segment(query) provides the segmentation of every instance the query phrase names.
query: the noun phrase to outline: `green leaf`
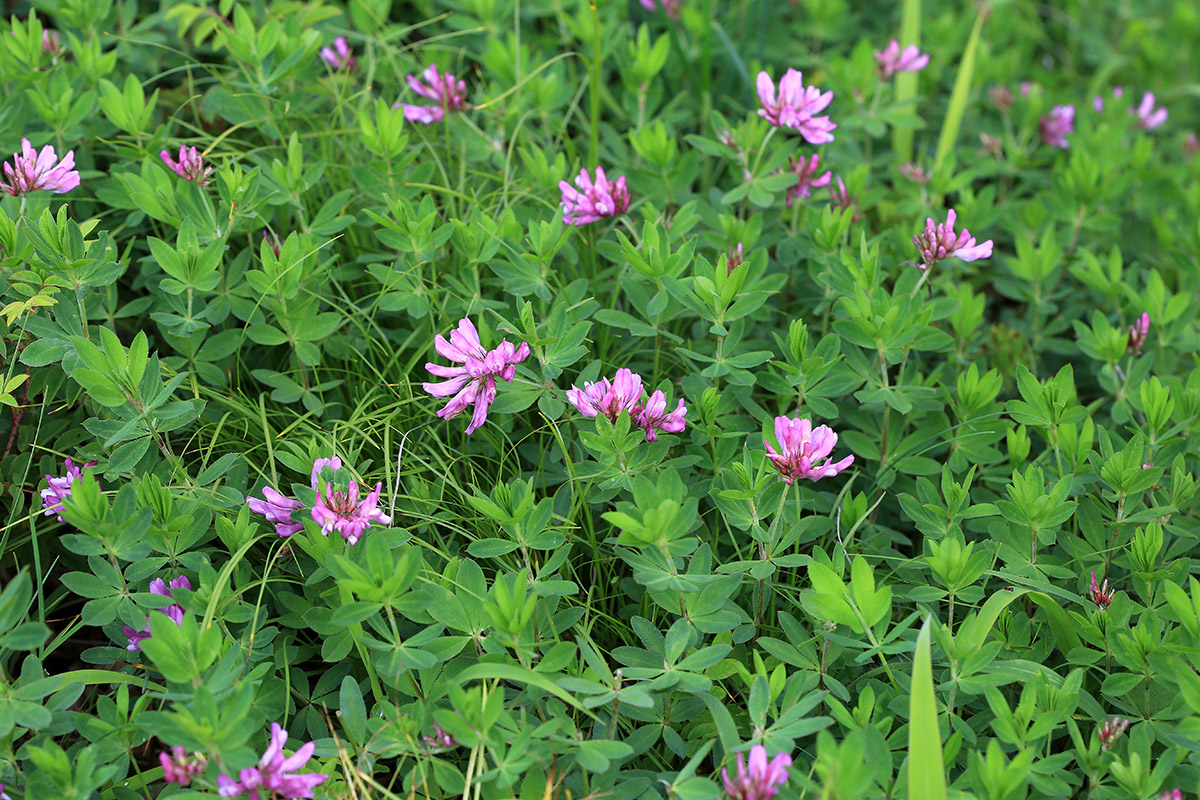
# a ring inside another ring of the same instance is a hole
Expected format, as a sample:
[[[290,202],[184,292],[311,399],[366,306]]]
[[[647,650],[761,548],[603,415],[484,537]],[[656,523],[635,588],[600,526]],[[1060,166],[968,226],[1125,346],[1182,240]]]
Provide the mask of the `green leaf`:
[[[355,679],[351,675],[346,675],[342,682],[339,694],[339,712],[347,732],[354,744],[361,744],[366,741],[367,731],[367,715],[362,693]]]
[[[946,800],[947,794],[943,756],[931,662],[931,631],[932,617],[927,617],[919,633],[915,647],[909,708],[908,771],[908,787],[907,800]]]
[[[981,6],[977,12],[976,19],[963,54],[939,137],[932,173],[937,174],[958,141],[961,125],[970,96],[971,87],[975,70],[975,64],[982,26],[990,10],[987,6]]]

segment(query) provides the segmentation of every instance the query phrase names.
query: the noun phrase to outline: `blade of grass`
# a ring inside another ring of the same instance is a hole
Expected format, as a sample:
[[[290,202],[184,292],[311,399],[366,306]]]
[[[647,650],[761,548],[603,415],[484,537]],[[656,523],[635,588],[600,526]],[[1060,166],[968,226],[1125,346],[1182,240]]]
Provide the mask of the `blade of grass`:
[[[931,617],[927,617],[919,633],[915,648],[910,695],[910,711],[908,753],[908,800],[946,800],[947,794],[943,756],[931,662]]]
[[[989,11],[986,6],[981,6],[978,12],[961,61],[944,121],[940,132],[933,169],[934,174],[938,174],[940,169],[952,152],[958,140],[962,122],[970,95],[982,26]]]
[[[588,3],[592,14],[594,37],[592,54],[590,66],[590,83],[589,87],[590,113],[589,163],[593,168],[598,164],[599,152],[599,131],[601,107],[602,77],[602,32],[597,3],[593,0]]]
[[[899,41],[902,48],[911,45],[919,45],[920,35],[921,0],[904,0],[902,12]],[[895,78],[895,100],[898,105],[915,100],[918,86],[918,74],[914,72],[899,72]],[[913,139],[913,130],[908,128],[893,128],[893,148],[899,165],[912,161]]]

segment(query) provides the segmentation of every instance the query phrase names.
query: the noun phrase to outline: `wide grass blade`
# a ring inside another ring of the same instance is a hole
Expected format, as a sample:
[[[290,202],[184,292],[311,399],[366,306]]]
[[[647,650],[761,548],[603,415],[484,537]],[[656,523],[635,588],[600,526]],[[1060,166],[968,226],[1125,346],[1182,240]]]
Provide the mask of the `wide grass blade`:
[[[981,30],[987,14],[986,5],[978,12],[959,67],[949,104],[939,137],[933,170],[936,175],[954,149],[958,140],[962,122],[970,96]]]
[[[919,45],[920,34],[921,0],[904,0],[902,12],[899,41],[902,48],[911,45]],[[913,129],[897,127],[892,131],[893,145],[897,164],[912,162],[913,138]],[[895,98],[898,105],[916,99],[918,85],[918,74],[914,72],[900,72],[895,77]]]
[[[944,765],[931,663],[931,617],[927,617],[918,635],[914,657],[910,696],[908,760],[908,800],[947,800]]]

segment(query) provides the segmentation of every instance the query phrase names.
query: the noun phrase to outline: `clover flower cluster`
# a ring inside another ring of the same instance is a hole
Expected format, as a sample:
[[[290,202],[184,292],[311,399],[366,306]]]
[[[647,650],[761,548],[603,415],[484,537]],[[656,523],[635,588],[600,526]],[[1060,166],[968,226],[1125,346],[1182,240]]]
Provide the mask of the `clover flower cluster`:
[[[180,576],[171,580],[169,585],[161,578],[154,579],[149,586],[150,593],[173,599],[171,590],[178,589],[192,590],[191,584],[187,576]],[[150,621],[151,616],[147,615],[145,629],[138,630],[128,625],[123,626],[122,633],[128,638],[127,650],[133,652],[140,651],[142,642],[151,638]],[[178,626],[182,625],[184,610],[178,603],[173,603],[157,610],[169,618]]]
[[[0,189],[12,196],[27,197],[32,191],[48,191],[59,194],[68,192],[80,185],[80,173],[75,169],[74,151],[68,151],[59,161],[54,146],[47,144],[38,152],[27,139],[23,138],[21,142],[21,151],[14,154],[11,163],[3,163],[3,176],[0,180]]]
[[[946,258],[955,258],[968,262],[990,257],[993,250],[992,239],[978,245],[967,229],[963,228],[960,232],[956,233],[954,229],[957,217],[955,211],[950,209],[945,224],[935,223],[931,217],[927,219],[926,227],[922,234],[914,236],[913,241],[918,250],[921,259],[916,266],[925,271]]]
[[[189,148],[181,145],[177,159],[172,157],[168,150],[162,150],[159,155],[163,163],[185,181],[196,183],[200,187],[208,186],[210,177],[214,167],[205,163],[202,155],[198,153],[195,145]]]
[[[657,432],[678,433],[685,429],[687,409],[684,400],[680,398],[676,407],[669,412],[667,398],[662,391],[654,391],[648,398],[644,397],[643,378],[627,369],[618,369],[612,381],[605,378],[597,382],[585,383],[582,389],[573,385],[566,393],[568,401],[585,417],[596,417],[602,415],[613,422],[622,414],[628,414],[635,424],[644,430],[647,441],[657,441]]]
[[[312,758],[315,748],[315,742],[306,743],[290,756],[285,757],[283,749],[289,735],[278,723],[271,723],[270,742],[257,765],[240,770],[236,780],[224,773],[217,776],[220,797],[230,798],[248,795],[253,800],[263,797],[292,799],[299,798],[313,798],[315,788],[325,782],[329,776],[322,773],[298,773]]]
[[[378,508],[378,504],[383,482],[378,482],[373,490],[363,494],[357,481],[350,477],[349,470],[345,470],[339,457],[315,459],[310,476],[310,484],[317,497],[311,507],[297,499],[288,497],[270,486],[262,488],[264,499],[248,498],[247,504],[252,512],[260,515],[275,526],[276,533],[281,537],[289,537],[303,530],[303,519],[310,518],[317,524],[322,535],[326,536],[336,532],[352,547],[374,523],[389,525],[392,519]]]
[[[56,516],[59,522],[65,522],[61,515],[64,499],[71,496],[71,486],[82,474],[82,470],[96,465],[97,461],[89,461],[80,466],[76,465],[70,457],[64,460],[65,474],[60,476],[45,475],[48,486],[40,492],[43,502],[43,515],[48,516]]]
[[[743,759],[743,754],[739,752],[737,756],[737,774],[731,777],[726,768],[722,768],[722,780],[729,800],[770,800],[788,780],[788,771],[794,761],[787,753],[779,753],[769,760],[764,745],[755,745],[751,748],[748,766]]]

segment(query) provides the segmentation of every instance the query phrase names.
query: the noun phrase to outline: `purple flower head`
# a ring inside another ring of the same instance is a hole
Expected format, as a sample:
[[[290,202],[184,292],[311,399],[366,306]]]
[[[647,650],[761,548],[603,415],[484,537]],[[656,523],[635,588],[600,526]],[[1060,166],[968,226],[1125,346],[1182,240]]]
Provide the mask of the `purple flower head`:
[[[1110,750],[1114,745],[1116,741],[1128,727],[1131,722],[1127,719],[1123,719],[1118,717],[1114,717],[1106,722],[1098,728],[1097,733],[1102,752]]]
[[[56,516],[59,522],[65,521],[61,514],[63,506],[63,500],[71,495],[71,487],[74,481],[82,475],[81,467],[76,465],[69,457],[64,460],[65,473],[61,478],[47,474],[46,479],[49,487],[42,490],[40,494],[43,499],[44,516]],[[90,461],[83,464],[82,468],[92,467],[96,465],[97,461]]]
[[[0,180],[0,188],[10,195],[24,197],[34,191],[44,190],[61,194],[80,186],[80,174],[75,170],[73,150],[67,152],[59,162],[54,146],[47,144],[39,152],[32,147],[28,139],[22,138],[21,152],[14,154],[12,162],[3,164],[3,176]]]
[[[977,245],[975,240],[965,228],[956,236],[954,229],[957,213],[952,209],[948,211],[946,224],[935,224],[932,218],[928,218],[925,231],[913,239],[922,260],[917,266],[921,269],[928,269],[943,260],[952,257],[968,262],[990,257],[993,250],[992,239]]]
[[[213,167],[204,163],[203,156],[198,153],[196,148],[181,146],[179,152],[178,160],[172,158],[169,152],[165,149],[160,152],[160,157],[165,165],[172,170],[181,178],[189,182],[193,182],[202,187],[207,186]]]
[[[453,748],[459,746],[459,743],[449,734],[435,724],[433,734],[422,737],[425,744],[430,750],[440,750]]]
[[[668,412],[666,397],[662,391],[655,391],[650,395],[645,404],[636,408],[632,415],[635,421],[645,432],[647,441],[657,441],[657,431],[663,431],[669,433],[678,433],[683,431],[686,426],[685,418],[687,410],[683,398],[679,399],[678,404],[674,410]]]
[[[855,459],[852,454],[837,462],[831,463],[830,457],[839,437],[828,427],[823,425],[814,429],[809,419],[781,417],[775,418],[775,433],[780,445],[780,451],[776,451],[769,442],[764,442],[767,454],[788,485],[792,484],[796,478],[806,478],[814,482],[826,477],[832,477],[850,466]]]
[[[828,185],[832,178],[832,173],[828,170],[822,175],[814,177],[819,169],[819,157],[816,153],[806,159],[802,154],[797,161],[789,157],[788,161],[789,167],[798,180],[794,186],[788,188],[786,196],[786,204],[789,209],[795,199],[810,197],[812,189]]]
[[[1096,606],[1102,610],[1107,609],[1113,600],[1114,591],[1110,590],[1108,581],[1105,579],[1102,585],[1098,583],[1094,571],[1092,571],[1089,589],[1089,594],[1092,601]]]
[[[595,170],[595,181],[593,182],[586,169],[582,169],[573,186],[564,180],[559,182],[564,225],[585,225],[625,213],[630,203],[630,196],[626,187],[626,180],[623,175],[614,182],[609,180],[603,168],[598,166]]]
[[[1145,92],[1139,105],[1130,112],[1138,117],[1136,126],[1147,131],[1161,126],[1168,119],[1168,111],[1163,107],[1155,108],[1155,95],[1150,92]]]
[[[247,503],[251,511],[265,517],[267,521],[274,524],[277,534],[281,537],[288,537],[297,533],[303,529],[303,525],[293,521],[292,513],[303,508],[304,504],[298,500],[286,497],[271,487],[264,487],[262,491],[265,499],[249,498]]]
[[[5,787],[5,783],[0,781],[0,800],[12,800],[4,791]]]
[[[428,125],[441,121],[444,117],[447,111],[463,110],[469,107],[465,100],[466,86],[464,81],[457,79],[453,74],[440,72],[436,64],[431,64],[422,72],[423,82],[411,74],[406,76],[409,86],[417,95],[435,101],[436,105],[426,106],[397,103],[395,107],[403,107],[404,115],[407,120]]]
[[[311,759],[316,745],[312,742],[306,743],[290,757],[285,758],[282,749],[289,735],[276,723],[272,723],[270,744],[257,765],[240,771],[239,780],[235,781],[223,773],[218,776],[219,796],[228,798],[247,795],[253,800],[260,800],[260,789],[265,790],[267,798],[313,798],[315,788],[327,780],[329,775],[317,773],[294,774]]]
[[[1005,113],[1011,108],[1015,101],[1012,91],[1008,86],[1000,85],[989,87],[988,92],[989,97],[995,106]]]
[[[434,346],[438,354],[462,366],[444,366],[427,362],[426,369],[435,376],[448,379],[442,382],[425,382],[422,389],[436,397],[452,397],[436,415],[445,419],[452,419],[474,404],[473,417],[465,432],[469,435],[485,423],[489,406],[496,397],[496,377],[510,383],[515,376],[516,365],[525,360],[530,354],[529,344],[523,343],[517,348],[504,339],[496,349],[488,351],[482,346],[476,328],[468,318],[463,318],[448,340],[439,334],[435,337]]]
[[[1150,328],[1150,315],[1146,312],[1144,312],[1130,328],[1127,343],[1127,350],[1130,354],[1137,355],[1141,354],[1146,343]]]
[[[645,431],[647,441],[657,441],[657,431],[680,433],[685,427],[686,406],[681,398],[675,409],[668,412],[666,397],[661,391],[655,391],[642,403],[644,391],[642,377],[623,367],[618,370],[612,380],[605,379],[592,383],[585,383],[583,389],[574,386],[566,392],[568,401],[585,417],[594,417],[601,415],[614,422],[623,413],[628,413],[635,424]]]
[[[775,83],[767,72],[761,71],[757,77],[757,93],[761,107],[757,113],[775,126],[796,129],[808,143],[816,145],[832,142],[834,138],[832,132],[837,126],[831,122],[828,116],[817,117],[813,116],[825,109],[833,99],[833,91],[822,92],[814,86],[804,87],[801,72],[789,68],[780,80],[777,95]]]
[[[1101,112],[1104,110],[1105,104],[1103,97],[1098,95],[1093,98],[1092,105],[1094,111]],[[1123,95],[1123,87],[1118,86],[1113,88],[1112,92],[1114,99],[1120,99]]]
[[[320,56],[333,70],[353,70],[356,66],[356,60],[351,49],[344,36],[337,36],[332,47],[326,46],[320,50]]]
[[[901,50],[898,40],[893,39],[884,50],[874,52],[878,67],[878,73],[880,80],[887,80],[900,72],[918,72],[927,66],[929,59],[929,55],[920,53],[917,46],[911,44]]]
[[[54,58],[60,57],[64,51],[62,44],[61,37],[58,31],[51,29],[43,29],[42,38],[42,54]]]
[[[660,5],[668,17],[672,19],[679,19],[682,0],[639,0],[642,6],[647,10],[652,12],[657,11]]]
[[[727,275],[733,274],[731,273],[743,264],[745,260],[743,248],[743,243],[739,241],[736,246],[729,246],[727,253]]]
[[[1165,791],[1156,799],[1158,800],[1184,800],[1184,795],[1180,789],[1176,788],[1176,789]]]
[[[265,499],[248,498],[247,503],[252,512],[264,516],[267,521],[275,525],[277,534],[281,537],[288,537],[302,530],[303,524],[295,521],[294,512],[304,509],[304,504],[299,500],[287,497],[271,487],[264,487],[262,491]],[[338,457],[334,456],[330,458],[320,458],[314,461],[311,473],[311,486],[314,491],[318,491],[321,472],[324,466],[331,466],[333,473],[341,469],[342,463]]]
[[[186,576],[179,576],[171,581],[169,585],[160,578],[153,579],[149,586],[149,592],[172,599],[171,590],[180,588],[191,591],[192,587]],[[147,615],[145,628],[139,631],[128,625],[123,626],[122,632],[128,639],[127,651],[141,651],[140,643],[144,640],[151,638],[150,623],[150,616]],[[183,608],[177,604],[171,604],[157,610],[165,614],[178,626],[182,625],[183,615]]]
[[[731,779],[726,768],[722,768],[722,778],[729,800],[769,800],[777,794],[780,788],[788,779],[788,770],[792,764],[792,758],[784,753],[779,753],[772,759],[768,760],[765,747],[761,745],[751,747],[748,770],[743,759],[743,754],[739,752],[737,758],[738,769],[736,777]]]
[[[196,777],[204,771],[207,761],[204,757],[198,755],[194,757],[189,756],[182,746],[176,746],[171,748],[170,752],[164,751],[158,756],[164,771],[164,780],[168,783],[186,786]]]
[[[1040,136],[1042,141],[1051,146],[1065,149],[1069,146],[1066,137],[1074,132],[1074,123],[1075,109],[1073,105],[1055,105],[1049,114],[1041,117],[1039,121]]]
[[[633,415],[643,395],[642,377],[624,368],[618,370],[611,382],[606,378],[594,383],[585,383],[583,390],[574,386],[566,392],[567,398],[584,417],[604,416],[614,422],[622,412]]]
[[[382,482],[377,483],[376,488],[360,500],[358,483],[352,480],[345,491],[335,489],[332,483],[326,483],[322,491],[318,493],[316,502],[311,511],[312,518],[319,524],[324,535],[336,530],[351,545],[355,545],[373,521],[388,525],[392,519],[377,508]]]
[[[1019,86],[1019,90],[1022,98],[1028,98],[1033,88],[1034,84],[1030,81],[1022,81]]]
[[[859,219],[857,212],[858,197],[849,195],[848,191],[841,177],[836,175],[836,185],[829,185],[829,191],[832,205],[842,211],[848,209],[852,209],[851,221],[855,224]]]
[[[915,183],[922,185],[927,184],[930,180],[932,176],[924,171],[923,167],[913,161],[902,165],[898,168],[900,173],[907,178]]]
[[[278,235],[264,228],[262,232],[263,238],[269,248],[278,259],[282,247],[282,243]]]

